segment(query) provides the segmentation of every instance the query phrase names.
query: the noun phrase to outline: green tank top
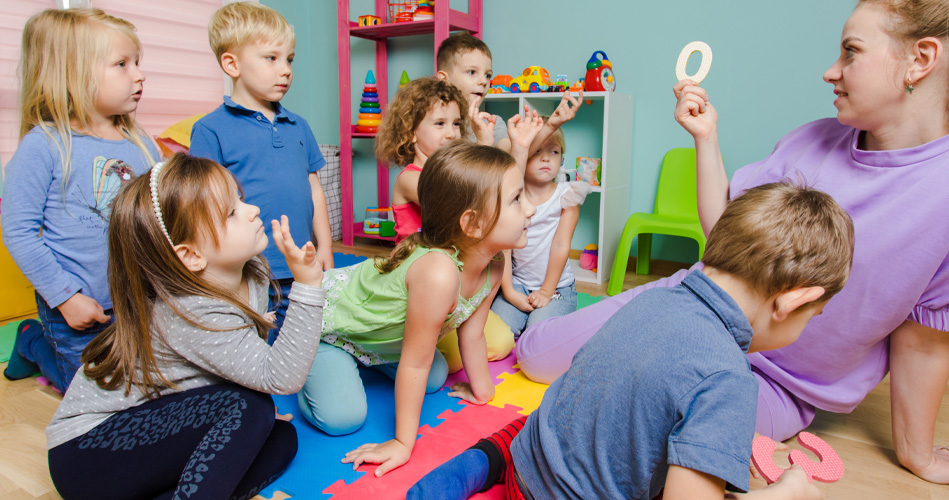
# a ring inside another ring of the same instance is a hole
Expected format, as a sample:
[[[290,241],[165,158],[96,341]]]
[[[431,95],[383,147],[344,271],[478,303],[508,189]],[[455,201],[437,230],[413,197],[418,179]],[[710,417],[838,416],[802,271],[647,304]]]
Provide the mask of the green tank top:
[[[464,263],[458,260],[458,250],[452,256],[440,249],[417,247],[408,258],[390,273],[384,274],[377,270],[372,259],[347,267],[328,270],[321,284],[326,291],[326,305],[323,311],[322,341],[339,347],[353,355],[363,364],[368,366],[398,362],[401,354],[407,308],[407,291],[405,279],[408,270],[417,259],[433,251],[437,251],[449,256],[455,263],[460,273]],[[439,340],[470,317],[491,291],[489,266],[486,283],[470,298],[462,297],[460,287],[456,308],[446,317],[439,334]]]

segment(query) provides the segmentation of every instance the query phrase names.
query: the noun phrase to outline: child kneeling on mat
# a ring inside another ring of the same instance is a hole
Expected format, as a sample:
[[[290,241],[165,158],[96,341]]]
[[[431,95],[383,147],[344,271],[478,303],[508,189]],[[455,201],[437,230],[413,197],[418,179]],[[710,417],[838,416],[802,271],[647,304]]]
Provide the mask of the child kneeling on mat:
[[[300,389],[316,354],[325,293],[320,287],[323,272],[312,241],[296,248],[286,216],[271,222],[275,242],[294,277],[282,334],[270,347],[265,339],[273,324],[265,319],[270,272],[260,255],[269,243],[257,207],[245,203],[234,176],[214,161],[179,154],[126,185],[115,199],[109,230],[109,284],[117,321],[88,344],[82,355],[82,366],[46,430],[50,476],[62,498],[251,498],[283,472],[297,452],[297,434],[291,423],[276,419],[271,394],[292,394]]]
[[[407,498],[466,498],[503,481],[509,498],[611,498],[652,499],[662,491],[663,499],[723,499],[725,489],[747,492],[758,387],[744,353],[781,348],[795,341],[809,320],[820,313],[829,299],[842,289],[850,273],[854,236],[851,218],[824,192],[775,182],[754,188],[731,202],[709,235],[703,270],[693,271],[678,287],[648,290],[619,310],[577,353],[569,370],[549,387],[539,408],[432,471],[411,488]],[[747,498],[821,498],[821,492],[808,481],[802,468],[795,466],[774,485],[747,494]]]

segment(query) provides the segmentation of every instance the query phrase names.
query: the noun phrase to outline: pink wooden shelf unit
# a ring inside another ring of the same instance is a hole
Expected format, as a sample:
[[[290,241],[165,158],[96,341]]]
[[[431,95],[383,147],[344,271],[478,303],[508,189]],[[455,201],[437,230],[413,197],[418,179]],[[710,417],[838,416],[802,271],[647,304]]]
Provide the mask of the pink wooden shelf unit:
[[[355,133],[352,116],[351,90],[352,86],[350,37],[357,37],[376,41],[375,74],[382,113],[386,112],[388,97],[388,70],[386,42],[388,38],[434,33],[434,51],[452,31],[466,30],[475,36],[480,36],[482,29],[482,0],[468,0],[468,14],[449,8],[449,0],[436,0],[434,7],[434,20],[393,23],[384,23],[378,26],[358,27],[356,22],[350,20],[349,0],[337,0],[338,28],[340,151],[342,223],[342,243],[351,247],[355,237],[360,237],[395,241],[392,237],[364,234],[361,222],[354,222],[352,140],[356,138],[374,139],[375,134]],[[390,207],[389,186],[389,166],[381,161],[377,166],[377,207]],[[387,0],[375,0],[375,15],[384,20],[388,18]],[[434,75],[434,55],[433,51],[433,71]]]

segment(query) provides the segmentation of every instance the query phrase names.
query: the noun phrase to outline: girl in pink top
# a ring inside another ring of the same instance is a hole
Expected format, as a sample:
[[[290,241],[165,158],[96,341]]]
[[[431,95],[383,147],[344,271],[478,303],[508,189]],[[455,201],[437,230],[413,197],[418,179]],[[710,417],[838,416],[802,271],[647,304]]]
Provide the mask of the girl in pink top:
[[[418,183],[419,175],[427,159],[442,145],[468,134],[467,101],[457,88],[446,82],[428,78],[420,78],[411,82],[397,92],[381,123],[376,142],[376,154],[379,160],[398,165],[406,165],[396,179],[392,198],[397,242],[418,231],[421,226],[421,213],[418,199]]]

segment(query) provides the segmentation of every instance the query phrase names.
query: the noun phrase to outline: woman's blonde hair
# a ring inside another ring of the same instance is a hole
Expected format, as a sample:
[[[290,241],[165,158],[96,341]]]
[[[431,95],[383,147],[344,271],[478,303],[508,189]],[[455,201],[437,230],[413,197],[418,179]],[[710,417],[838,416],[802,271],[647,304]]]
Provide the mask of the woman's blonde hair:
[[[389,258],[375,257],[376,268],[383,273],[392,272],[419,246],[430,248],[454,248],[463,251],[488,236],[495,226],[500,215],[502,199],[501,187],[504,174],[517,164],[510,154],[494,147],[474,144],[462,139],[439,148],[427,161],[419,177],[418,192],[421,211],[421,230],[409,236],[399,243]],[[462,227],[462,216],[469,210],[473,211],[475,216],[468,220],[468,227]],[[481,239],[468,236],[478,226],[483,227]]]
[[[105,14],[102,10],[91,8],[74,9],[47,9],[31,17],[24,27],[20,60],[20,119],[19,140],[37,126],[45,133],[58,150],[63,170],[63,186],[68,183],[71,170],[71,161],[73,122],[82,130],[90,130],[98,87],[98,67],[108,55],[113,36],[117,34],[127,36],[141,53],[141,46],[133,25],[127,21]],[[155,161],[142,138],[145,134],[131,115],[115,115],[112,124],[124,137],[140,149],[147,165]]]
[[[218,9],[211,17],[208,28],[209,42],[212,50],[220,63],[221,57],[225,52],[238,53],[246,44],[267,42],[295,44],[295,34],[292,27],[282,15],[274,9],[256,2],[232,2]]]
[[[429,77],[415,79],[397,92],[383,118],[378,131],[375,150],[377,158],[395,165],[402,166],[412,163],[416,157],[415,145],[412,141],[415,131],[428,113],[438,105],[447,105],[453,101],[459,108],[461,124],[461,139],[468,136],[468,102],[461,91],[449,83]],[[495,126],[505,126],[501,123]]]
[[[141,175],[122,188],[115,200],[108,232],[109,252],[108,275],[116,321],[88,344],[81,356],[84,374],[104,389],[113,390],[123,387],[127,395],[133,384],[149,397],[157,396],[160,390],[171,385],[161,374],[152,348],[152,336],[162,334],[152,318],[156,303],[163,303],[191,325],[213,331],[227,331],[245,328],[251,325],[222,330],[205,324],[177,305],[178,297],[197,296],[222,300],[232,305],[250,319],[260,336],[264,337],[273,325],[250,307],[238,295],[202,278],[184,266],[163,232],[154,208],[149,175]],[[213,161],[178,153],[167,162],[157,176],[157,197],[168,236],[176,243],[195,243],[200,236],[208,237],[214,245],[218,245],[218,231],[223,227],[230,208],[232,189],[236,181],[231,173]],[[245,280],[269,282],[269,269],[262,258],[249,261],[243,268]]]

